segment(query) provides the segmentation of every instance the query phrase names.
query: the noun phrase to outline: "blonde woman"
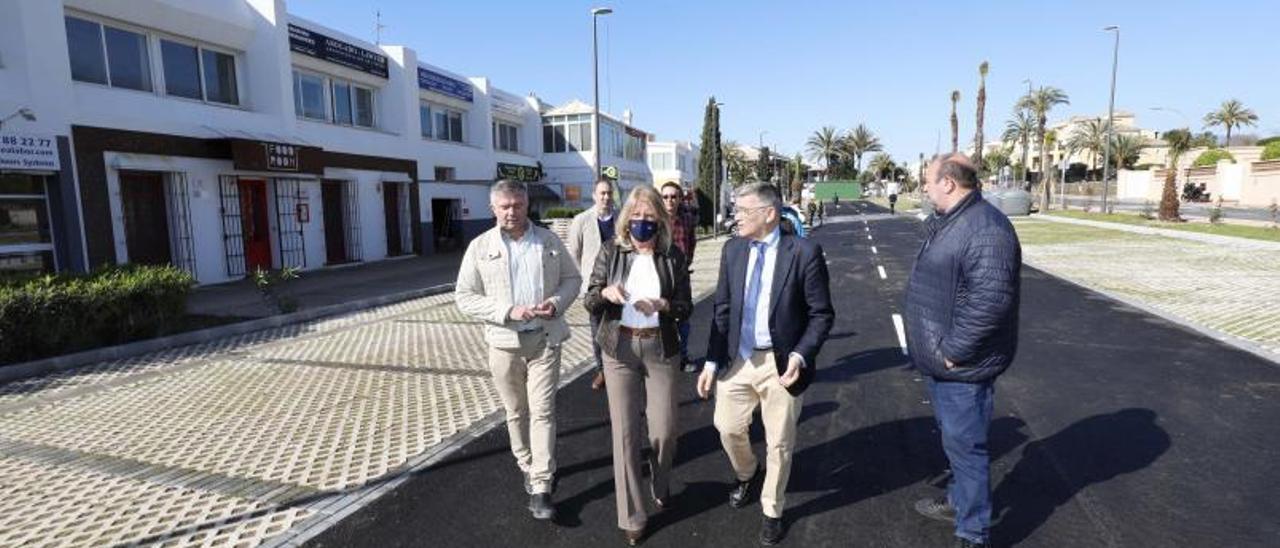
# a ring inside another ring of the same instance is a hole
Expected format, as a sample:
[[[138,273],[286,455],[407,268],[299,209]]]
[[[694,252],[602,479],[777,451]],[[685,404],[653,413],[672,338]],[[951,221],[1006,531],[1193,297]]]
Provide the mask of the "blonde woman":
[[[669,474],[676,448],[676,419],[675,386],[681,359],[677,322],[687,320],[692,308],[690,284],[685,256],[672,243],[670,221],[657,190],[645,184],[632,190],[618,217],[614,241],[607,244],[597,257],[584,301],[588,310],[603,317],[594,338],[602,347],[605,379],[612,429],[614,473],[618,522],[628,544],[634,546],[644,537],[651,502],[658,511],[669,506]],[[640,459],[641,437],[646,421],[652,453],[650,486],[644,486]]]

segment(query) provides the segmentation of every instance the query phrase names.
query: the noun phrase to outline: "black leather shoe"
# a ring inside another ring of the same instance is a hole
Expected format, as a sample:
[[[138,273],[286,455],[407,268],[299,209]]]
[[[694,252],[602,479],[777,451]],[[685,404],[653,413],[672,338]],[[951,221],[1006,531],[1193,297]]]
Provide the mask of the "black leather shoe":
[[[920,514],[931,519],[944,522],[951,523],[955,523],[956,511],[945,495],[940,497],[921,499],[916,502],[914,506],[915,510]]]
[[[753,496],[758,496],[755,492],[762,480],[763,472],[763,467],[757,466],[756,470],[752,477],[745,481],[738,481],[736,485],[730,494],[729,499],[730,506],[734,508],[741,508],[750,503]]]
[[[990,545],[986,543],[976,543],[967,539],[959,537],[956,537],[952,548],[986,548]]]
[[[553,519],[555,514],[550,495],[545,493],[539,493],[530,496],[528,507],[535,519],[540,520],[549,520]]]
[[[781,541],[784,532],[781,518],[772,518],[764,515],[760,533],[760,542],[764,545],[774,545]]]

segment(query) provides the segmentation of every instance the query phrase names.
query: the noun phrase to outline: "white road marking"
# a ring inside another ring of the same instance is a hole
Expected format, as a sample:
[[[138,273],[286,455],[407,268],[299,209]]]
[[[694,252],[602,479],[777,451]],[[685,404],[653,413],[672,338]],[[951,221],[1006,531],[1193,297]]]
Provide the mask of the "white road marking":
[[[873,254],[877,254],[878,253],[877,248],[876,246],[871,246],[871,250]]]
[[[872,239],[872,236],[869,234],[867,234],[867,239],[870,240]]]
[[[892,318],[897,334],[899,342],[903,355],[908,355],[904,326],[901,315],[893,313]]]
[[[886,273],[884,267],[882,266],[877,266],[879,274],[881,279],[887,279]]]

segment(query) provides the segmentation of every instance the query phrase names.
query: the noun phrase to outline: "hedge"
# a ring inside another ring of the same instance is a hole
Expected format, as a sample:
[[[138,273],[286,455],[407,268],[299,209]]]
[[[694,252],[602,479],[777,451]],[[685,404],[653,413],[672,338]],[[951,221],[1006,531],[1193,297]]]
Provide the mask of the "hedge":
[[[1234,156],[1224,149],[1209,149],[1199,155],[1194,162],[1194,166],[1199,167],[1216,165],[1219,161],[1224,159],[1228,160],[1235,161]]]
[[[0,364],[19,362],[158,336],[184,316],[187,296],[194,283],[190,274],[170,266],[129,266],[104,269],[89,275],[47,275],[29,279],[0,283]]]
[[[552,207],[545,210],[541,218],[545,220],[561,218],[572,218],[583,211],[584,209],[564,207]]]
[[[1280,141],[1273,141],[1265,146],[1260,159],[1264,161],[1273,160],[1280,160]]]

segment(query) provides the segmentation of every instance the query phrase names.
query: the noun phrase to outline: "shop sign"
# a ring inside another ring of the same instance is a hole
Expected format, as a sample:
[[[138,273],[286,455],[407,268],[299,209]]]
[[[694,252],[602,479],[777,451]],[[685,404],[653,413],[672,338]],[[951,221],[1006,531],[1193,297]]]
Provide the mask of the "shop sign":
[[[0,134],[0,169],[44,171],[60,171],[60,163],[56,140],[53,136],[32,134]]]

